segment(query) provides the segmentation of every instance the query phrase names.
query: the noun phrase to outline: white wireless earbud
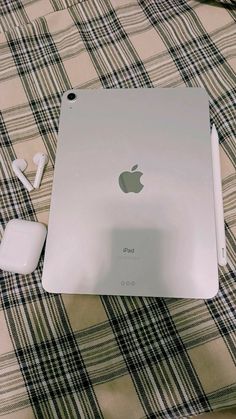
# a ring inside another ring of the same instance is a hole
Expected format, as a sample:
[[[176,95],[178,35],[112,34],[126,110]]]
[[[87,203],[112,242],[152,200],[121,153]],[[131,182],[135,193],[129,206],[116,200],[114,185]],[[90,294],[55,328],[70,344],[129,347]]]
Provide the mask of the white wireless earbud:
[[[34,185],[33,185],[35,189],[38,189],[40,185],[44,169],[44,168],[48,162],[48,156],[45,154],[41,152],[40,152],[36,154],[33,159],[34,163],[38,166],[34,182]]]
[[[23,174],[22,172],[26,169],[27,165],[26,161],[23,159],[17,159],[12,162],[12,167],[15,174],[22,183],[26,189],[30,192],[33,190],[33,186],[31,184]]]

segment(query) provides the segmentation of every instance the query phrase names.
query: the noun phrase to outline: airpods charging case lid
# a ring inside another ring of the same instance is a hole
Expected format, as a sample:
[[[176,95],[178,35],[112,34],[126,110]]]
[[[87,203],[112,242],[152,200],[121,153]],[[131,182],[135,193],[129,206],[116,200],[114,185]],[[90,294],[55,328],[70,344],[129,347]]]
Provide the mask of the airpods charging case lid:
[[[44,224],[37,222],[18,219],[13,219],[8,222],[5,229],[0,247],[0,268],[3,270],[15,273],[24,274],[31,274],[37,267],[46,236],[47,230]]]

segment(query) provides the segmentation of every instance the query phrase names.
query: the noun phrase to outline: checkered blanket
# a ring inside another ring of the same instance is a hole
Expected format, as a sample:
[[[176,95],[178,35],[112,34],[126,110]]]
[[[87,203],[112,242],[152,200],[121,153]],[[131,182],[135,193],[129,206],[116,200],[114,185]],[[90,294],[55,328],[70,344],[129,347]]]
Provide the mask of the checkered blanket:
[[[1,233],[10,218],[20,218],[47,223],[49,211],[61,95],[69,88],[109,88],[203,86],[209,94],[211,122],[215,121],[220,137],[226,236],[227,240],[228,264],[226,268],[219,268],[220,290],[216,298],[207,301],[196,300],[69,295],[56,295],[45,292],[41,287],[42,259],[34,274],[24,276],[2,272],[0,284],[0,415],[7,419],[70,419],[81,418],[128,419],[181,418],[236,405],[236,360],[235,235],[236,231],[235,200],[235,145],[236,113],[235,109],[236,65],[236,9],[232,6],[193,0],[2,0],[1,10],[0,57],[1,209]],[[40,150],[49,154],[49,161],[40,190],[28,193],[11,171],[11,161],[17,157],[28,161],[27,176],[33,182],[36,170],[32,158]]]

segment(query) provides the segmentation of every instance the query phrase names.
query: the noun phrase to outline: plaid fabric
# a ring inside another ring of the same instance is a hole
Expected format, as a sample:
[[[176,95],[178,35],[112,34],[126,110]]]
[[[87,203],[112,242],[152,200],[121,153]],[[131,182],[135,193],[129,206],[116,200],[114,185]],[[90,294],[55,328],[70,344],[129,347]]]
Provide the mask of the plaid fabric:
[[[22,218],[47,223],[49,210],[57,136],[58,121],[61,95],[68,88],[96,88],[204,86],[209,94],[211,118],[219,129],[220,138],[228,266],[219,268],[220,290],[216,298],[207,301],[195,300],[57,295],[46,293],[41,287],[42,259],[34,274],[23,276],[2,272],[0,300],[0,415],[6,419],[99,418],[110,419],[179,418],[236,406],[236,383],[235,236],[236,230],[235,179],[235,140],[236,32],[235,28],[236,10],[193,0],[83,0],[2,0],[1,11],[0,58],[1,206],[1,233],[10,218]],[[34,153],[40,150],[47,152],[49,161],[40,190],[28,193],[11,171],[11,161],[16,157],[28,160],[27,175],[32,182],[36,170],[32,160]]]

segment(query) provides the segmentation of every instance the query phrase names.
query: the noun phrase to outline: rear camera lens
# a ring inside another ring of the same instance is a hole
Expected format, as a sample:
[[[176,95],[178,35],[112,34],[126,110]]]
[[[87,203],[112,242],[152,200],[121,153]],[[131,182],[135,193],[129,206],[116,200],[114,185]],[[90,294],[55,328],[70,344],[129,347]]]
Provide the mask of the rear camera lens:
[[[76,98],[76,94],[74,93],[69,93],[67,97],[69,101],[74,101]]]

